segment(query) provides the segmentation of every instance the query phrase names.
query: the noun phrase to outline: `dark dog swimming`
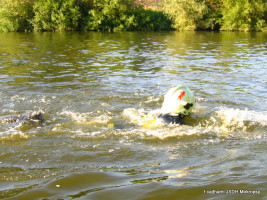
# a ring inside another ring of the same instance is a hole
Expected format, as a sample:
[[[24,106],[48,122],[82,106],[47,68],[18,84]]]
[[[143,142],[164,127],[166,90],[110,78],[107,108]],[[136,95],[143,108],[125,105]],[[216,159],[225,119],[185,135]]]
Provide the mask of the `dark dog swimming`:
[[[25,114],[11,115],[2,120],[2,123],[6,124],[17,123],[29,123],[40,124],[40,125],[44,123],[44,115],[43,111],[33,111],[35,112],[30,112]]]

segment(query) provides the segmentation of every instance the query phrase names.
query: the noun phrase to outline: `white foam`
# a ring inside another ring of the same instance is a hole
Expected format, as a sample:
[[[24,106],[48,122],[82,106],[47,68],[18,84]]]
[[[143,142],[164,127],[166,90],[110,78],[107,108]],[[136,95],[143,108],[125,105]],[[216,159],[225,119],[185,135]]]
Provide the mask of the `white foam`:
[[[246,109],[242,110],[238,109],[223,107],[219,107],[219,108],[216,112],[221,119],[227,123],[233,123],[233,122],[239,125],[243,125],[243,122],[246,121],[256,122],[264,126],[266,126],[267,124],[267,112],[258,112],[251,110]]]
[[[199,124],[194,126],[171,124],[160,124],[160,126],[151,127],[147,126],[144,127],[144,116],[148,116],[157,118],[157,115],[160,114],[160,110],[148,111],[141,109],[128,108],[123,111],[123,116],[126,117],[129,122],[135,124],[140,127],[137,130],[125,131],[129,134],[139,134],[143,137],[154,137],[162,139],[170,137],[174,137],[196,135],[213,134],[220,136],[224,136],[239,133],[243,134],[244,138],[251,134],[249,131],[250,128],[254,126],[259,127],[263,127],[267,125],[267,112],[259,112],[247,109],[241,110],[237,108],[218,107],[214,109],[214,111],[210,113],[210,116],[206,116],[206,114],[201,118],[201,109],[197,109],[199,121]],[[257,138],[256,134],[252,137]],[[261,131],[259,134],[263,134]]]
[[[160,109],[156,110],[147,111],[143,109],[128,108],[123,110],[122,115],[115,115],[107,111],[96,111],[83,113],[66,110],[58,114],[65,118],[70,119],[71,123],[57,122],[50,130],[54,132],[71,133],[76,136],[83,135],[89,135],[93,137],[104,137],[111,134],[123,135],[125,137],[135,137],[148,139],[151,138],[156,138],[163,139],[171,137],[196,136],[209,135],[226,137],[231,136],[253,139],[266,138],[267,112],[261,112],[247,109],[243,109],[224,107],[217,107],[207,113],[202,109],[196,109],[195,114],[191,116],[195,121],[193,126],[186,125],[168,124],[164,123],[156,117],[160,114]],[[2,126],[0,130],[0,136],[3,137],[18,135],[24,136],[25,134],[36,132],[36,129],[28,130],[23,134],[23,128],[21,124],[8,124]],[[110,121],[122,118],[125,122],[120,129],[113,129],[116,124],[109,126]]]
[[[2,133],[2,129],[0,133],[0,138],[11,138],[15,137],[28,138],[29,136],[29,135],[25,133],[25,132],[21,130],[22,124],[23,123],[18,123],[20,124],[16,124],[13,126],[5,125],[5,131],[4,129]]]
[[[106,114],[102,114],[97,116],[92,116],[95,115],[93,112],[80,113],[78,112],[68,111],[64,111],[59,114],[61,115],[69,117],[74,121],[79,124],[107,124],[111,117]]]
[[[147,104],[157,102],[159,102],[160,98],[161,97],[148,96],[147,100],[143,102],[143,103]]]
[[[123,116],[129,119],[131,123],[133,123],[141,127],[146,128],[155,128],[160,127],[164,125],[164,122],[160,119],[156,117],[160,114],[160,110],[146,111],[143,109],[139,109],[127,108],[129,109],[124,109],[123,114]]]
[[[200,127],[194,127],[183,125],[168,125],[168,126],[160,128],[154,130],[150,130],[146,131],[146,136],[151,136],[156,137],[160,139],[165,139],[171,137],[175,137],[186,136],[203,134],[204,132],[204,130]]]

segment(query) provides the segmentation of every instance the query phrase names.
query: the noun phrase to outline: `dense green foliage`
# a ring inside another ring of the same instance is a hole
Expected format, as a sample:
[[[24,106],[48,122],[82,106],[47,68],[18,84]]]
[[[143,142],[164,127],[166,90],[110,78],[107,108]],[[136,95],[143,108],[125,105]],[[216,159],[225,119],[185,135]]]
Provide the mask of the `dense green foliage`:
[[[169,14],[169,16],[173,19],[174,23],[173,27],[176,29],[181,30],[194,30],[197,28],[198,24],[202,24],[203,15],[208,12],[207,11],[207,6],[203,3],[201,1],[195,0],[186,0],[188,1],[182,0],[163,0],[163,4],[164,6],[163,8],[165,12]]]
[[[125,30],[166,30],[171,29],[171,21],[160,11],[145,10],[144,8],[137,4],[135,4],[135,0],[112,0],[114,1],[106,0],[95,0],[92,8],[89,12],[89,20],[87,29],[90,30],[118,31]]]
[[[229,30],[258,31],[267,29],[267,0],[152,0],[56,0],[0,0],[0,31],[67,31],[82,30],[105,31],[131,31],[135,30],[139,31],[160,30]]]
[[[70,0],[66,1],[62,0],[61,1],[51,0],[39,0],[41,1],[37,1],[34,5],[33,8],[35,15],[33,19],[29,21],[31,21],[34,28],[34,30],[41,31],[45,30],[49,31],[62,30],[75,30],[78,28],[79,22],[81,15],[79,11],[79,7],[75,5],[75,0]]]
[[[169,14],[169,16],[173,19],[174,23],[174,28],[182,30],[208,30],[237,30],[250,31],[248,30],[256,31],[266,29],[267,5],[266,0],[185,0],[163,0],[163,11]]]
[[[89,19],[87,28],[90,30],[101,30],[105,31],[120,30],[127,30],[131,29],[136,26],[136,20],[134,14],[133,15],[134,10],[132,6],[131,7],[132,3],[133,0],[112,0],[114,1],[106,0],[95,0],[93,6],[93,7],[89,12]]]
[[[29,0],[28,1],[10,0],[0,0],[0,31],[26,31],[31,30],[34,28],[33,27],[29,20],[33,18],[34,14],[33,9],[33,1]]]
[[[222,29],[229,30],[262,30],[265,26],[266,28],[267,1],[265,0],[241,0],[237,1],[233,0],[224,0],[224,3],[222,11],[223,18]]]

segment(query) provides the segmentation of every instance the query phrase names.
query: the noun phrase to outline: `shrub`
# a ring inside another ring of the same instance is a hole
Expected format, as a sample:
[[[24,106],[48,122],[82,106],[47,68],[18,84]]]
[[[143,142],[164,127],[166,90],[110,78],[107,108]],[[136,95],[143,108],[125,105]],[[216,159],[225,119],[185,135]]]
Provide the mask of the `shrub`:
[[[173,21],[173,28],[177,29],[178,30],[195,30],[199,27],[197,26],[202,23],[203,17],[208,11],[206,4],[201,0],[164,0],[162,1],[163,5],[163,11],[169,15],[169,16]]]
[[[136,13],[137,19],[137,25],[138,25],[135,29],[135,30],[148,31],[154,31],[169,30],[173,30],[172,25],[172,20],[169,19],[166,14],[165,14],[161,11],[139,9],[137,15]]]
[[[141,6],[136,4],[134,0],[96,0],[93,6],[93,9],[89,11],[88,30],[109,31],[131,31],[136,30],[140,31],[165,30],[171,30],[171,22],[163,12],[159,11],[146,10]]]
[[[33,28],[30,22],[34,15],[33,10],[33,0],[0,0],[0,31],[8,32],[9,31],[31,31]]]
[[[243,30],[247,31],[249,30],[253,30],[255,31],[263,29],[266,25],[266,13],[267,5],[266,0],[241,0],[237,1],[233,0],[224,0],[223,2],[222,15],[223,13],[222,22],[222,29],[225,30]]]
[[[35,17],[32,21],[33,27],[34,25],[34,30],[39,31],[46,31],[67,30],[76,30],[78,27],[81,16],[80,12],[79,11],[79,7],[75,5],[75,0],[40,0],[35,3],[34,8]]]
[[[0,0],[0,31],[54,31],[77,30],[116,31],[146,31],[169,30],[173,29],[180,30],[249,30],[255,31],[266,30],[267,10],[267,4],[266,0]],[[144,9],[144,6],[151,9]]]
[[[133,9],[135,5],[133,0],[95,0],[93,5],[93,9],[89,11],[89,19],[87,29],[90,30],[111,31],[116,30],[125,30],[133,26],[135,26],[135,16],[131,14]]]

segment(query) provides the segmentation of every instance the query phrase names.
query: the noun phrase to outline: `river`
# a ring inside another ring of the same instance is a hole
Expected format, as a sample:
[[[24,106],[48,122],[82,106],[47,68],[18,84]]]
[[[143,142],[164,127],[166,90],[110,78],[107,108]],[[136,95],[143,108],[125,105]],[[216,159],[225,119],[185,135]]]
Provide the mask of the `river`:
[[[267,58],[267,33],[205,32],[119,32],[115,33],[87,32],[62,32],[57,33],[0,33],[0,121],[0,195],[0,199],[65,199],[116,200],[124,199],[131,200],[224,199],[267,199],[267,193]],[[163,97],[169,88],[181,84],[186,85],[195,93],[197,105],[193,113],[185,119],[186,125],[143,126],[144,116],[158,112],[163,101]],[[3,123],[3,120],[11,115],[21,114],[42,110],[46,121],[42,124],[28,124],[24,122]]]

